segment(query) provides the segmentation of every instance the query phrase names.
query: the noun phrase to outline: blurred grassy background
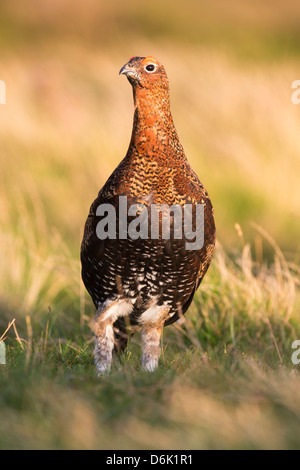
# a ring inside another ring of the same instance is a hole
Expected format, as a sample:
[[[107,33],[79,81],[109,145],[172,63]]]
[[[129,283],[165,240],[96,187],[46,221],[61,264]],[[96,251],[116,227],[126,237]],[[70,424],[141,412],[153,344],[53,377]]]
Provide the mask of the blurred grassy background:
[[[1,54],[1,78],[7,84],[7,105],[0,108],[1,167],[3,206],[9,198],[9,214],[17,191],[29,199],[40,199],[46,224],[57,227],[74,252],[78,249],[82,226],[90,202],[115,166],[126,153],[131,131],[133,109],[131,91],[127,82],[118,76],[118,69],[133,55],[155,55],[165,64],[170,79],[172,106],[175,122],[189,160],[207,187],[214,203],[219,241],[230,249],[235,239],[234,223],[238,221],[246,235],[252,239],[256,236],[249,223],[253,221],[263,226],[277,241],[291,259],[299,252],[300,206],[299,188],[300,170],[299,108],[291,102],[291,83],[298,78],[300,54],[300,7],[296,1],[244,2],[233,0],[227,2],[189,1],[184,9],[176,2],[125,2],[113,1],[108,4],[94,0],[76,6],[69,0],[40,2],[32,0],[25,3],[12,0],[1,2],[0,36]]]
[[[7,340],[9,360],[13,371],[1,375],[0,403],[7,411],[0,427],[0,445],[4,447],[111,447],[116,424],[109,428],[108,421],[114,413],[128,429],[120,447],[145,446],[143,439],[156,427],[151,446],[181,447],[296,447],[300,445],[293,432],[300,422],[300,396],[295,391],[300,377],[285,369],[282,373],[291,386],[290,396],[283,396],[280,376],[271,376],[271,391],[267,391],[268,367],[288,366],[291,341],[299,336],[300,170],[300,107],[291,103],[292,81],[299,79],[300,51],[300,6],[297,0],[240,1],[236,0],[190,1],[139,2],[135,0],[103,2],[92,0],[78,3],[62,0],[2,0],[0,7],[0,79],[6,82],[6,105],[0,105],[0,239],[2,254],[0,269],[0,335],[14,317],[25,350],[15,341],[12,327]],[[113,377],[98,383],[93,376],[91,335],[87,325],[93,308],[80,280],[79,251],[83,228],[90,204],[109,175],[126,153],[131,133],[133,113],[132,93],[126,80],[118,75],[119,68],[133,55],[154,55],[165,65],[170,81],[173,117],[188,159],[207,189],[214,205],[219,245],[216,257],[190,314],[194,322],[185,330],[168,329],[166,335],[170,342],[163,368],[152,379],[136,374],[138,359],[131,370],[125,360],[125,375],[117,368]],[[203,424],[186,411],[180,386],[190,380],[191,400],[207,410]],[[62,425],[60,414],[63,409],[70,420],[65,429],[72,439],[57,431]],[[263,371],[249,359],[244,364],[243,353],[258,355]],[[79,425],[88,433],[86,439],[70,430]],[[17,394],[13,384],[20,382],[24,369],[27,376]],[[187,415],[185,441],[182,431],[181,413]],[[173,393],[171,409],[164,408],[168,393]],[[227,359],[227,343],[234,349],[232,360]],[[44,428],[39,424],[44,404],[46,423]],[[165,425],[170,431],[171,439],[163,439]],[[204,392],[206,378],[214,393]],[[80,381],[81,374],[87,374],[86,389]],[[256,385],[247,396],[246,387],[256,381]],[[253,436],[261,426],[266,436]],[[204,379],[195,379],[195,370],[200,370]],[[213,366],[209,369],[205,357],[212,357]],[[157,415],[150,417],[156,402],[158,407]],[[53,392],[45,393],[54,379]],[[141,430],[139,439],[134,437],[135,429]],[[78,411],[72,415],[72,402]],[[150,397],[152,389],[157,402]],[[281,426],[283,431],[271,434]],[[222,421],[227,431],[221,432]]]

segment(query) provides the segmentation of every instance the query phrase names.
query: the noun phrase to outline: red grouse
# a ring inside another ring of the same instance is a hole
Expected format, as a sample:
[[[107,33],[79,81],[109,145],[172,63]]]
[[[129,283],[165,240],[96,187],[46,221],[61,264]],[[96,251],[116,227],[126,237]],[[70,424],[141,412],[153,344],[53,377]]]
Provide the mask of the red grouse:
[[[133,89],[135,111],[131,141],[125,157],[111,175],[92,204],[86,223],[81,248],[82,279],[97,309],[94,325],[95,341],[95,361],[98,375],[110,370],[114,346],[118,352],[125,350],[127,342],[127,325],[141,329],[142,345],[142,366],[150,372],[157,367],[160,354],[160,339],[163,327],[176,321],[186,312],[211,262],[215,243],[215,227],[212,204],[204,187],[190,166],[176,132],[170,109],[168,77],[162,64],[152,57],[133,57],[119,72],[127,77]]]

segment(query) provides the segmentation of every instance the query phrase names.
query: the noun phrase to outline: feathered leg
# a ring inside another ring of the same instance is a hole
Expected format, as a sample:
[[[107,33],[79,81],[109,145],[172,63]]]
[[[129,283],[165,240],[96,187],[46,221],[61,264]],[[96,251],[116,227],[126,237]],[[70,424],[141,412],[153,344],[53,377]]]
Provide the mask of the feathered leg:
[[[94,327],[95,337],[95,341],[94,358],[98,374],[101,375],[104,373],[109,372],[111,368],[112,357],[112,353],[114,345],[114,338],[113,327],[112,322],[108,321],[102,321],[98,319],[95,323],[95,329]]]
[[[164,323],[168,317],[169,307],[158,306],[149,308],[142,316],[142,327],[141,331],[142,339],[142,367],[146,370],[153,371],[157,368],[161,351],[160,341]],[[150,314],[153,317],[150,320]]]
[[[142,366],[145,370],[153,372],[157,368],[161,350],[160,345],[160,340],[163,326],[145,325],[142,329]]]
[[[94,357],[98,375],[103,375],[101,374],[111,371],[112,355],[115,343],[115,337],[113,325],[119,317],[127,316],[132,311],[132,305],[125,300],[119,300],[119,299],[109,303],[107,306],[103,307],[104,306],[99,307],[96,318],[94,322],[93,328],[95,335],[95,342]]]

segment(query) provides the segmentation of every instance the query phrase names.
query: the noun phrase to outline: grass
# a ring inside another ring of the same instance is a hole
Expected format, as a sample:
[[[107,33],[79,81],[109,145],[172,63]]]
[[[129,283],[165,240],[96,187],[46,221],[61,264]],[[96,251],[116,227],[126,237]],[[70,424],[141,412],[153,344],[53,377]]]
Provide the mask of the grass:
[[[6,106],[0,105],[0,244],[2,251],[0,267],[0,336],[5,341],[7,365],[0,365],[0,449],[219,449],[299,449],[300,366],[291,362],[293,340],[300,338],[299,197],[299,108],[291,103],[291,84],[299,76],[299,9],[293,0],[272,2],[271,9],[257,0],[253,8],[236,0],[211,6],[209,2],[191,2],[186,10],[167,3],[110,2],[86,1],[84,9],[67,1],[36,2],[25,10],[17,0],[2,1],[0,11],[1,80],[6,81]],[[157,56],[165,65],[169,74],[174,121],[190,162],[206,186],[214,204],[218,241],[213,263],[183,323],[165,329],[160,366],[154,374],[145,373],[140,366],[140,337],[133,337],[124,356],[115,360],[111,374],[97,379],[93,362],[93,338],[89,324],[95,312],[80,278],[79,248],[88,208],[103,183],[126,152],[132,125],[132,98],[128,83],[118,76],[118,70],[133,54]]]
[[[299,307],[299,274],[286,264],[279,251],[275,255],[275,265],[267,267],[254,261],[247,243],[233,259],[228,258],[222,248],[218,246],[213,266],[184,323],[167,328],[164,333],[161,363],[154,375],[142,371],[140,365],[140,340],[138,335],[132,339],[123,357],[115,358],[111,374],[100,378],[96,376],[93,360],[93,340],[87,312],[73,312],[68,320],[65,312],[60,315],[58,299],[55,310],[26,316],[25,323],[20,316],[5,334],[7,365],[0,368],[0,405],[1,409],[0,448],[69,449],[198,449],[239,448],[258,449],[275,448],[294,449],[300,446],[298,429],[300,421],[299,366],[292,364],[292,341],[300,336]]]

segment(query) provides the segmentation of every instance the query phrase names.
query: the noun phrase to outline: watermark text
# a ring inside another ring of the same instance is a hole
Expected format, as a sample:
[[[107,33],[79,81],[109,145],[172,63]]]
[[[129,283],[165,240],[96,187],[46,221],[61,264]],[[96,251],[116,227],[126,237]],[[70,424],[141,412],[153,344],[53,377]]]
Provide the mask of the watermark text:
[[[185,240],[185,250],[200,250],[204,244],[204,204],[198,204],[195,205],[189,204],[182,205],[176,204],[169,206],[165,204],[160,205],[156,204],[145,205],[140,203],[127,206],[127,196],[120,196],[118,207],[108,203],[102,204],[97,207],[96,215],[102,217],[96,227],[96,233],[98,238],[102,240],[107,238],[112,239],[125,239],[129,238],[133,240],[142,239],[151,239],[153,240],[164,239],[168,240],[172,237],[178,240]]]
[[[6,349],[4,341],[1,341],[0,339],[0,365],[5,365],[6,363]]]
[[[295,349],[294,353],[292,354],[291,359],[293,364],[296,365],[300,364],[300,340],[294,340],[292,344],[292,348]]]
[[[0,104],[6,104],[6,85],[4,81],[0,80]]]
[[[293,80],[292,87],[293,89],[297,89],[292,93],[291,99],[293,104],[299,104],[300,102],[300,80],[295,80],[294,82]]]

